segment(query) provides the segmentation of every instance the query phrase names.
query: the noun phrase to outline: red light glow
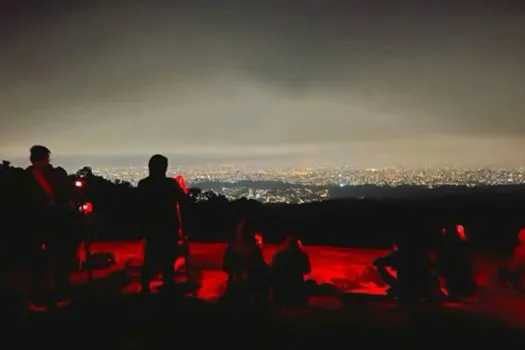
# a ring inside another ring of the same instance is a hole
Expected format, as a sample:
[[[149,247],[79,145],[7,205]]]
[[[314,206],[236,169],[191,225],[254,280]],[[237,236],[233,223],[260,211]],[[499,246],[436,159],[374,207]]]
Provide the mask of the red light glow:
[[[261,234],[258,232],[256,232],[254,236],[255,238],[255,240],[258,246],[262,246],[263,242],[263,238],[262,234]]]
[[[518,237],[521,243],[525,243],[525,228],[522,228],[519,232]]]
[[[458,235],[461,240],[466,241],[467,239],[467,237],[465,231],[464,226],[460,225],[457,225],[456,227],[456,231]]]
[[[190,193],[189,192],[189,189],[186,184],[184,179],[181,175],[177,175],[175,178],[175,179],[181,188],[184,192],[186,194]]]
[[[93,207],[92,203],[88,202],[86,202],[86,203],[82,205],[82,212],[86,213],[87,214],[91,214],[93,211]]]

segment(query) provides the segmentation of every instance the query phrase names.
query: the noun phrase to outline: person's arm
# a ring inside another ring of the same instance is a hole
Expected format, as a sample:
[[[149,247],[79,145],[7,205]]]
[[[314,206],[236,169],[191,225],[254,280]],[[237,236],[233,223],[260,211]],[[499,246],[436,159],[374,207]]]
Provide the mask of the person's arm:
[[[232,272],[234,263],[233,260],[234,256],[232,248],[229,244],[226,249],[224,254],[222,267],[224,272],[228,273],[228,274]]]
[[[281,252],[277,251],[272,258],[272,260],[270,266],[272,269],[279,268]]]
[[[270,268],[269,267],[264,257],[262,250],[258,246],[254,244],[253,251],[252,255],[251,256],[253,265],[252,266],[256,267],[262,270],[266,270]]]
[[[187,210],[187,208],[190,203],[190,201],[188,196],[183,190],[178,183],[174,180],[173,183],[173,195],[175,199],[179,204],[179,205],[183,211]]]
[[[72,206],[76,203],[74,203],[75,194],[74,196],[73,186],[69,180],[67,172],[64,168],[60,167],[53,168],[53,176],[55,180],[54,182],[57,186],[56,191],[57,200],[62,203]]]
[[[307,275],[311,273],[311,261],[308,254],[304,253],[304,266],[303,275]]]
[[[511,263],[511,269],[516,270],[523,269],[525,266],[525,246],[523,245],[519,245],[514,251]]]
[[[173,186],[172,190],[173,200],[175,204],[176,209],[180,227],[180,231],[179,234],[182,233],[184,234],[185,229],[184,228],[186,224],[187,215],[190,203],[188,196],[186,194],[175,180],[173,180]]]
[[[395,266],[395,261],[397,253],[397,251],[395,251],[385,256],[378,258],[375,261],[374,259],[373,265],[377,267],[384,267],[386,266],[393,267],[394,264]]]
[[[146,203],[148,199],[145,194],[144,183],[141,179],[137,186],[136,197],[138,212],[137,210],[138,221],[138,225],[141,232],[141,236],[146,237],[148,227],[147,226],[148,217],[147,210],[148,208]]]

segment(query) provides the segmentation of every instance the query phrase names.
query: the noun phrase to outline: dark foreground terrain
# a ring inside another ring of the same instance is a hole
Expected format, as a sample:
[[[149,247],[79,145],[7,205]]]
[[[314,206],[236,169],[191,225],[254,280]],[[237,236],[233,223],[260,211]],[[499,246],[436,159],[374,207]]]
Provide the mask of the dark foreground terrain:
[[[520,330],[511,328],[501,322],[466,311],[435,306],[403,307],[383,306],[363,300],[355,300],[336,311],[326,311],[314,308],[279,311],[268,308],[253,310],[217,303],[209,303],[193,299],[171,300],[155,295],[148,298],[138,295],[116,296],[80,301],[54,315],[46,314],[33,315],[30,321],[20,321],[15,329],[14,323],[4,339],[15,338],[17,347],[51,347],[66,346],[70,348],[139,349],[161,349],[183,347],[198,349],[237,347],[258,349],[316,347],[382,348],[386,347],[433,348],[437,349],[470,346],[520,346],[525,338]],[[384,318],[389,322],[378,322],[376,318]]]
[[[384,288],[368,269],[371,260],[385,251],[336,248],[313,246],[306,247],[314,268],[311,276],[319,285],[330,284],[330,288],[320,288],[306,308],[278,310],[272,306],[249,308],[224,303],[219,297],[224,288],[225,276],[220,270],[220,259],[224,248],[224,244],[192,244],[192,268],[198,287],[193,287],[181,279],[180,290],[192,290],[194,297],[168,296],[161,293],[145,296],[138,294],[135,265],[140,263],[140,243],[101,243],[94,247],[96,251],[113,251],[117,257],[117,264],[110,269],[96,271],[91,282],[84,273],[70,276],[76,285],[74,304],[54,312],[34,313],[25,310],[23,295],[27,288],[27,277],[22,273],[2,277],[3,296],[2,311],[4,341],[19,348],[61,346],[70,348],[155,349],[190,347],[194,349],[235,347],[256,348],[344,347],[373,348],[385,347],[434,348],[476,346],[520,346],[525,340],[525,298],[522,294],[499,287],[493,283],[493,270],[498,262],[481,257],[475,259],[477,278],[482,287],[479,297],[467,303],[399,305],[383,296]],[[277,246],[265,246],[265,256],[270,259]]]

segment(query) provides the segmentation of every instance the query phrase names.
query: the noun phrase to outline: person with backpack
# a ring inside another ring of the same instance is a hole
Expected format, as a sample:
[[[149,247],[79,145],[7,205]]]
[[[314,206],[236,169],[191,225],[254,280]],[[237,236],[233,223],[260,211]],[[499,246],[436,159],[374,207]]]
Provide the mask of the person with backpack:
[[[69,279],[69,274],[74,258],[76,242],[74,234],[71,229],[75,213],[73,187],[68,178],[67,172],[61,167],[54,167],[50,161],[51,152],[46,146],[36,145],[30,148],[30,158],[31,164],[25,171],[27,181],[26,206],[28,239],[30,249],[32,249],[30,307],[35,311],[42,311],[54,306],[59,307],[67,305],[71,302],[71,287]]]
[[[397,240],[393,250],[390,254],[376,259],[373,263],[379,273],[384,281],[390,287],[387,291],[387,295],[405,301],[416,301],[420,299],[431,298],[435,297],[437,282],[432,270],[432,263],[426,251],[416,242],[405,236]],[[395,274],[391,273],[395,270]]]
[[[138,189],[141,212],[141,223],[145,238],[144,261],[142,275],[142,293],[150,293],[150,284],[157,267],[161,269],[165,289],[169,290],[173,287],[174,271],[174,265],[179,252],[179,235],[182,231],[182,217],[186,211],[187,201],[187,196],[179,184],[175,179],[166,176],[168,167],[168,160],[164,155],[156,154],[150,158],[148,165],[149,171],[149,176],[141,180],[138,185]]]
[[[301,306],[306,304],[308,300],[307,290],[305,282],[305,276],[311,273],[311,265],[309,256],[304,250],[301,241],[296,237],[290,237],[286,240],[284,249],[278,251],[274,256],[272,262],[273,294],[275,302],[279,305],[286,305]]]

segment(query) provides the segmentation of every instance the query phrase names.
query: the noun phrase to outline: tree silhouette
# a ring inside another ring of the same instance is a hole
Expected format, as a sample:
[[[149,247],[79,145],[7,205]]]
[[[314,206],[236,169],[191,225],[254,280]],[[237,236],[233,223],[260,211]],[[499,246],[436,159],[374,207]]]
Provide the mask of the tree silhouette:
[[[88,166],[84,166],[83,168],[79,169],[76,173],[77,176],[82,177],[92,177],[93,175],[92,168]]]
[[[194,203],[198,201],[202,193],[202,190],[199,188],[195,187],[191,187],[189,190],[189,192],[188,196],[193,203],[194,201]]]

